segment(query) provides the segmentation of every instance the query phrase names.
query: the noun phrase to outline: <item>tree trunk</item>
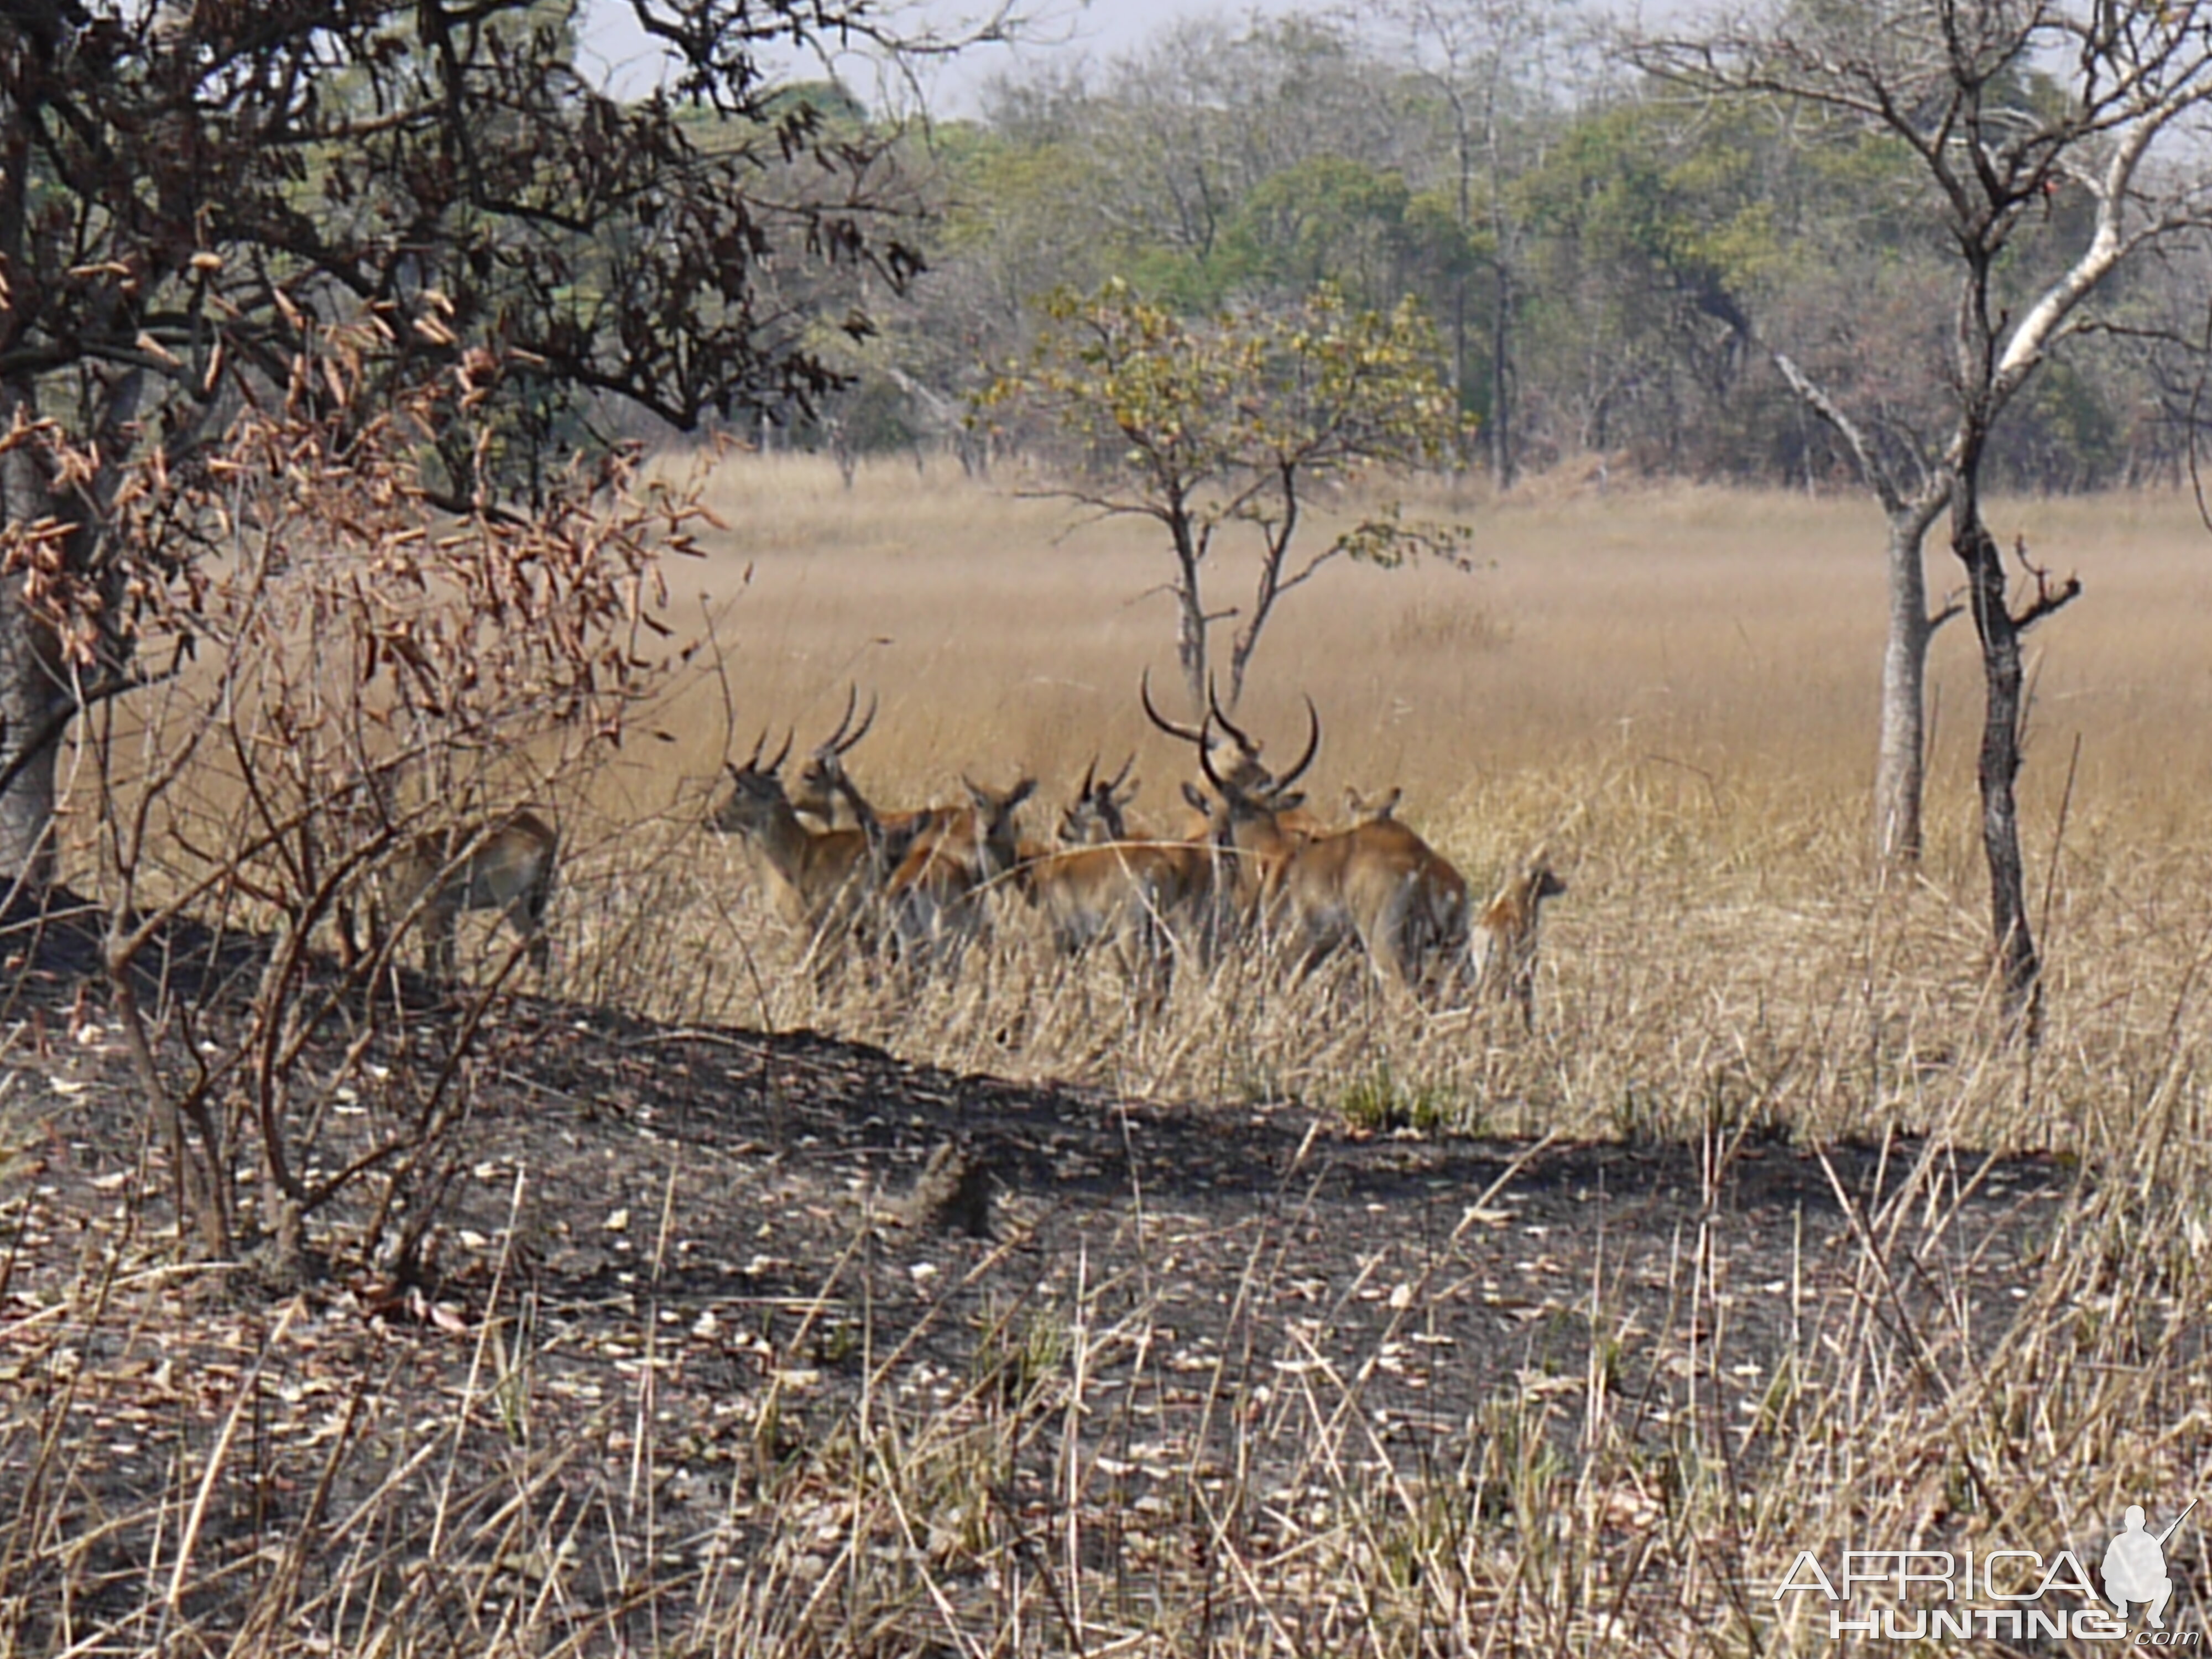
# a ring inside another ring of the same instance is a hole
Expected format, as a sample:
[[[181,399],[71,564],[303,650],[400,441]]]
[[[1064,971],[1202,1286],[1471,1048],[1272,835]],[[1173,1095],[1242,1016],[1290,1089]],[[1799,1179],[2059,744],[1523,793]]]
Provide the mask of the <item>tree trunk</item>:
[[[1925,770],[1925,684],[1927,656],[1936,627],[1928,613],[1923,546],[1928,517],[1916,512],[1889,515],[1887,556],[1889,613],[1882,672],[1879,740],[1875,796],[1877,857],[1885,870],[1908,871],[1918,866],[1923,847],[1923,815]]]
[[[1982,806],[1983,837],[1990,883],[1992,933],[2001,980],[2003,1013],[2009,1033],[2036,1042],[2040,961],[2031,933],[2026,897],[2014,787],[2019,767],[2023,682],[2019,626],[2010,609],[2000,547],[1980,520],[1971,483],[1961,482],[1954,501],[1953,548],[1966,570],[1972,611],[1980,647],[1987,700],[1978,770]]]
[[[1511,391],[1509,352],[1514,288],[1504,186],[1504,169],[1493,78],[1492,94],[1486,112],[1486,139],[1489,166],[1489,214],[1494,246],[1495,293],[1491,322],[1490,416],[1489,447],[1494,485],[1500,491],[1511,488],[1515,477],[1512,446]]]
[[[59,650],[52,629],[22,608],[23,576],[0,578],[0,772],[9,775],[0,793],[0,890],[45,890],[54,878],[53,823],[57,802],[56,760],[70,694],[59,669]],[[29,523],[51,515],[54,509],[31,446],[26,444],[0,459],[0,514],[9,525]],[[19,394],[0,398],[7,420],[26,410],[27,400]]]
[[[1453,324],[1454,356],[1453,393],[1455,409],[1465,413],[1468,386],[1468,298],[1466,273],[1462,270],[1455,277],[1453,301]],[[1462,442],[1455,447],[1455,459],[1464,463],[1466,445]]]
[[[1515,477],[1511,443],[1510,368],[1508,359],[1511,292],[1510,273],[1501,250],[1497,271],[1497,296],[1492,320],[1491,407],[1490,453],[1495,487],[1500,490],[1510,489]]]
[[[1178,661],[1183,673],[1194,718],[1202,718],[1207,707],[1208,640],[1200,568],[1203,553],[1194,529],[1179,501],[1172,504],[1169,520],[1178,562],[1178,580],[1176,593],[1179,606]]]
[[[1181,615],[1178,643],[1178,658],[1195,719],[1204,714],[1206,706],[1207,655],[1206,624],[1200,599],[1194,580],[1180,594]]]
[[[54,880],[55,858],[52,833],[57,800],[58,734],[54,731],[57,710],[48,630],[21,611],[19,579],[0,584],[0,768],[15,768],[14,775],[0,796],[0,884],[9,890],[42,893]]]

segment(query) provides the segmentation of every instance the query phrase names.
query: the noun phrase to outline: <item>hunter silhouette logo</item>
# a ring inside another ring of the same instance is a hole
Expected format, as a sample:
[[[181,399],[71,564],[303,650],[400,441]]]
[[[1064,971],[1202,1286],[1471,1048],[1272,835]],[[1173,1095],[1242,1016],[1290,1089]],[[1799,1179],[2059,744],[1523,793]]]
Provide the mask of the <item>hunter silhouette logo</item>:
[[[2198,1504],[2194,1498],[2160,1531],[2151,1531],[2142,1506],[2130,1505],[2101,1557],[2102,1597],[2088,1566],[2095,1553],[2060,1547],[2053,1553],[1984,1540],[1964,1550],[1849,1547],[1826,1564],[1811,1550],[1801,1550],[1771,1595],[1787,1618],[1804,1595],[1814,1596],[1832,1640],[1851,1638],[1911,1644],[1978,1638],[2012,1642],[2064,1639],[2200,1650],[2206,1645],[2203,1630],[2170,1630],[2166,1617],[2179,1585],[2168,1569],[2166,1547]]]
[[[2183,1520],[2197,1506],[2195,1498],[2164,1530],[2154,1536],[2147,1531],[2145,1512],[2140,1505],[2132,1505],[2124,1512],[2124,1529],[2114,1537],[2103,1559],[2102,1577],[2106,1594],[2123,1621],[2128,1620],[2130,1602],[2147,1606],[2148,1626],[2160,1631],[2166,1627],[2164,1614],[2172,1592],[2172,1583],[2166,1571],[2163,1547]]]

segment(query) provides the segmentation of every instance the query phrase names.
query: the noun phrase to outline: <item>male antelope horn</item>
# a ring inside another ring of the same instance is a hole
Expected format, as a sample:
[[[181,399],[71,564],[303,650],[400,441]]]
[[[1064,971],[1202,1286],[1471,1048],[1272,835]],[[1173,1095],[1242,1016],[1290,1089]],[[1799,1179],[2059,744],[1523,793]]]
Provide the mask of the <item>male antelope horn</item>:
[[[1256,760],[1262,748],[1236,726],[1221,708],[1218,696],[1218,687],[1211,673],[1208,679],[1208,697],[1212,716],[1237,743],[1246,757]]]
[[[1110,796],[1119,790],[1127,778],[1135,761],[1136,757],[1133,750],[1126,760],[1123,766],[1110,781],[1105,785],[1106,793]]]
[[[1149,670],[1147,666],[1140,680],[1140,699],[1147,716],[1155,726],[1167,733],[1186,742],[1204,744],[1207,739],[1203,728],[1179,725],[1159,713],[1149,696]]]
[[[840,731],[842,740],[832,739],[832,750],[841,756],[857,745],[871,729],[879,708],[879,695],[872,690],[871,704],[859,727],[848,736],[842,736],[843,726],[841,722]]]
[[[764,766],[754,769],[766,775],[773,775],[778,772],[790,753],[795,736],[795,728],[787,731],[786,740],[775,758]]]
[[[1095,753],[1092,760],[1087,766],[1084,778],[1079,787],[1078,799],[1089,798],[1092,794],[1097,757]]]
[[[1305,750],[1297,763],[1275,782],[1277,791],[1285,790],[1303,775],[1316,756],[1321,738],[1321,724],[1317,711],[1310,695],[1304,696],[1310,719],[1310,738]]]
[[[835,730],[823,746],[834,751],[842,753],[843,746],[839,741],[843,738],[854,714],[857,701],[857,683],[848,683],[848,702]]]

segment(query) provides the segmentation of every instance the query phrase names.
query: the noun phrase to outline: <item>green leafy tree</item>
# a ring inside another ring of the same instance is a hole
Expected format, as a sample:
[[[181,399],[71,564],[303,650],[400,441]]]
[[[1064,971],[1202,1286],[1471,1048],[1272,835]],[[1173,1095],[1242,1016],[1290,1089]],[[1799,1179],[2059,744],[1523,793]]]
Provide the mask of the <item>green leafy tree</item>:
[[[1513,368],[1527,224],[1514,202],[1513,185],[1535,166],[1539,112],[1559,40],[1572,21],[1575,4],[1531,7],[1514,0],[1392,0],[1389,7],[1406,31],[1417,78],[1440,104],[1450,171],[1431,191],[1449,214],[1462,247],[1480,246],[1490,272],[1486,433],[1493,477],[1501,489],[1513,483],[1516,465]],[[1449,260],[1441,270],[1453,349],[1453,379],[1463,405],[1474,405],[1470,345],[1474,258]]]
[[[1395,508],[1361,521],[1295,560],[1304,512],[1316,485],[1350,479],[1375,465],[1430,465],[1454,453],[1462,428],[1451,390],[1437,374],[1437,343],[1425,319],[1409,301],[1388,313],[1355,309],[1328,285],[1287,309],[1235,311],[1190,321],[1114,281],[1087,298],[1060,291],[1046,303],[1047,325],[1028,366],[1011,368],[985,397],[989,409],[1036,414],[1072,445],[1069,480],[1050,492],[1104,515],[1151,518],[1164,529],[1176,566],[1170,588],[1178,605],[1178,658],[1194,706],[1203,707],[1209,693],[1210,631],[1217,623],[1234,622],[1228,666],[1232,708],[1263,632],[1281,599],[1340,556],[1389,567],[1423,552],[1462,560],[1463,532],[1402,522]],[[1247,530],[1256,564],[1249,603],[1215,609],[1207,594],[1228,532]]]
[[[1755,338],[1752,295],[1787,255],[1757,168],[1758,152],[1713,125],[1689,131],[1667,110],[1630,102],[1576,119],[1542,166],[1520,182],[1517,203],[1542,241],[1531,260],[1532,281],[1563,371],[1577,363],[1583,380],[1575,393],[1583,445],[1601,451],[1620,440],[1630,407],[1639,399],[1652,408],[1643,430],[1678,464],[1699,465],[1712,452],[1706,415],[1723,404],[1741,380]]]

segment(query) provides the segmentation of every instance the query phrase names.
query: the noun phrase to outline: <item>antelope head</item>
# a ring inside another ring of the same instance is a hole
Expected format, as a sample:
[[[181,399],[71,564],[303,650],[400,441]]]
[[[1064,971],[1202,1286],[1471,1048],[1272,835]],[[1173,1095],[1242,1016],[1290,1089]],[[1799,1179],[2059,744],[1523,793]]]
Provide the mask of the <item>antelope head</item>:
[[[1392,821],[1396,808],[1402,798],[1402,787],[1395,787],[1384,794],[1371,798],[1364,796],[1354,787],[1346,785],[1345,792],[1347,815],[1355,826]]]
[[[1036,789],[1037,780],[1025,776],[1007,790],[999,791],[977,783],[963,774],[962,780],[975,806],[975,845],[990,875],[1012,870],[1019,857],[1014,816]]]
[[[849,685],[848,702],[835,731],[811,752],[789,796],[794,810],[819,819],[826,828],[834,823],[837,795],[850,792],[850,781],[843,771],[842,758],[870,732],[880,700],[872,693],[870,706],[856,729],[852,726],[857,703],[857,685]]]
[[[749,833],[759,830],[781,810],[792,810],[779,772],[792,747],[793,737],[790,733],[773,759],[762,763],[767,732],[763,732],[747,762],[741,767],[725,762],[733,786],[730,795],[711,819],[712,827],[725,833]]]
[[[1140,698],[1150,721],[1166,733],[1197,748],[1209,779],[1219,776],[1255,800],[1273,791],[1287,789],[1310,766],[1320,741],[1320,721],[1310,696],[1306,699],[1310,727],[1308,747],[1297,763],[1281,777],[1277,777],[1262,760],[1264,744],[1238,726],[1220,707],[1217,688],[1209,682],[1209,714],[1198,727],[1177,723],[1160,714],[1150,697],[1148,672],[1140,682]],[[1218,757],[1234,753],[1224,771]]]
[[[1203,743],[1198,749],[1201,774],[1224,806],[1230,823],[1268,820],[1304,805],[1305,793],[1290,787],[1307,771],[1317,752],[1321,735],[1318,714],[1308,697],[1310,727],[1309,744],[1298,763],[1279,780],[1262,773],[1261,783],[1248,785],[1233,772],[1224,776],[1213,763],[1213,745]],[[1204,799],[1191,790],[1186,799]]]
[[[1124,810],[1138,792],[1139,782],[1127,778],[1135,758],[1133,753],[1120,771],[1109,780],[1097,781],[1097,758],[1091,763],[1072,804],[1064,811],[1057,837],[1064,846],[1079,846],[1127,841],[1128,836]]]

